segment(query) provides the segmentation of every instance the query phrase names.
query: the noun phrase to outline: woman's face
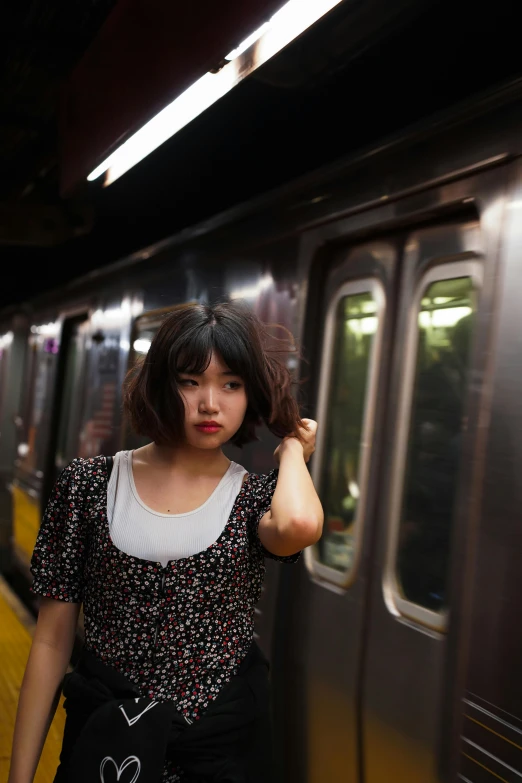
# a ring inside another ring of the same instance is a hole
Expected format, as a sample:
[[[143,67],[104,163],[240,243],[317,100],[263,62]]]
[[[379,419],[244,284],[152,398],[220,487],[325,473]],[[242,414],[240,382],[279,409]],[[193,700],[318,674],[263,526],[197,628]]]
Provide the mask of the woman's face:
[[[202,375],[180,373],[179,387],[185,406],[185,428],[186,442],[191,446],[208,449],[218,448],[235,434],[243,422],[248,402],[244,383],[242,379],[228,368],[219,354],[214,353],[208,366]],[[214,423],[217,427],[208,423]]]

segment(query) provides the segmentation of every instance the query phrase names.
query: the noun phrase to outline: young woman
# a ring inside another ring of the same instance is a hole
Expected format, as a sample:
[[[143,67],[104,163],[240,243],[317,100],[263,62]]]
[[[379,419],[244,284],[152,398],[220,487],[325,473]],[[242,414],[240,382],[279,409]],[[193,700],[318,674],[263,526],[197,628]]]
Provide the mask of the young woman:
[[[142,364],[126,379],[124,405],[135,431],[152,441],[140,449],[119,452],[112,463],[103,457],[74,460],[60,475],[44,516],[32,560],[33,590],[43,598],[19,701],[9,783],[32,783],[71,654],[80,606],[84,606],[85,646],[75,672],[65,679],[67,721],[56,783],[91,781],[209,781],[261,783],[271,781],[267,663],[253,640],[254,609],[261,593],[265,557],[295,563],[301,550],[319,540],[324,515],[306,465],[314,449],[316,422],[300,418],[287,367],[270,348],[265,327],[249,310],[235,303],[214,306],[180,305],[164,320]],[[250,474],[221,451],[226,442],[241,446],[256,439],[256,428],[263,422],[282,441],[274,453],[279,467],[264,475]]]

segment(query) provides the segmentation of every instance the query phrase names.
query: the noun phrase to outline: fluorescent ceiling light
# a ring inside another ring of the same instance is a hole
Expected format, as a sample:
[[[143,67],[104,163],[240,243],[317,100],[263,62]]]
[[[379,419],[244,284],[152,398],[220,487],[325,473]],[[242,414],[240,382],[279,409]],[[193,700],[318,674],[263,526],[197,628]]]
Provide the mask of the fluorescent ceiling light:
[[[105,185],[111,184],[222,97],[247,76],[271,58],[338,4],[342,0],[289,0],[269,21],[250,36],[225,58],[228,62],[216,73],[206,73],[119,147],[88,176],[88,181],[93,181],[106,172]]]
[[[270,22],[267,22],[259,28],[246,39],[235,49],[230,52],[225,58],[228,61],[232,61],[242,54],[256,42],[271,27]]]

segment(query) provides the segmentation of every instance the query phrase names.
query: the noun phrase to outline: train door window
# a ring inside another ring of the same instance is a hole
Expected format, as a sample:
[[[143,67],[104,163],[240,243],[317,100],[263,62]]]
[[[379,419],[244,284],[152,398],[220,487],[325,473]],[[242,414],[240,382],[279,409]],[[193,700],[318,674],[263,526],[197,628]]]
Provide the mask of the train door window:
[[[364,516],[368,467],[368,450],[372,435],[372,429],[376,374],[381,337],[385,297],[381,285],[375,280],[359,280],[344,284],[334,297],[327,313],[321,372],[322,386],[319,391],[318,418],[321,423],[313,466],[313,477],[323,503],[325,514],[325,524],[323,536],[317,545],[306,552],[307,565],[314,575],[340,586],[349,586],[354,579],[361,536],[361,527]]]
[[[58,472],[64,467],[77,455],[78,447],[79,422],[83,399],[85,364],[85,345],[84,324],[88,323],[86,315],[67,319],[64,323],[62,334],[62,348],[64,355],[62,368],[60,409],[55,461],[55,466]]]
[[[395,470],[392,506],[392,544],[389,551],[386,583],[395,607],[402,614],[436,629],[444,630],[448,605],[448,579],[451,539],[461,452],[461,442],[465,424],[465,407],[470,357],[470,350],[480,278],[480,264],[464,262],[433,268],[421,281],[409,329],[400,417],[401,433],[395,456]]]

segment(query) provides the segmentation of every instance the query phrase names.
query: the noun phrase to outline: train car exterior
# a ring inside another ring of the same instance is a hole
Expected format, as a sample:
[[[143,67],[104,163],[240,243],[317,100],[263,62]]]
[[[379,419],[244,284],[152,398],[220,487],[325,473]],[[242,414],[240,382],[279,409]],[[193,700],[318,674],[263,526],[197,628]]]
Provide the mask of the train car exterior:
[[[275,730],[282,780],[294,783],[462,782],[522,780],[521,594],[518,466],[522,441],[522,298],[522,85],[516,84],[419,129],[162,243],[53,294],[30,302],[22,315],[0,314],[0,394],[3,539],[12,506],[13,560],[26,569],[45,498],[60,469],[74,457],[113,452],[139,444],[121,419],[120,389],[126,370],[146,350],[162,316],[177,302],[246,299],[264,321],[281,323],[297,336],[306,360],[292,368],[302,384],[303,413],[319,420],[319,438],[311,469],[325,508],[325,536],[293,569],[270,564],[257,619],[258,640],[272,660]],[[265,433],[260,443],[229,455],[259,473],[269,469],[275,442]]]

